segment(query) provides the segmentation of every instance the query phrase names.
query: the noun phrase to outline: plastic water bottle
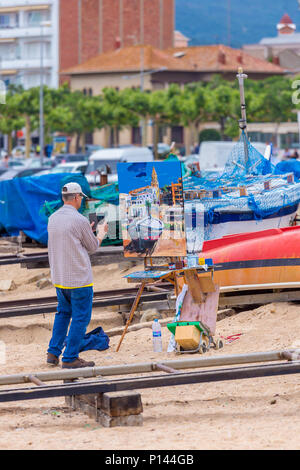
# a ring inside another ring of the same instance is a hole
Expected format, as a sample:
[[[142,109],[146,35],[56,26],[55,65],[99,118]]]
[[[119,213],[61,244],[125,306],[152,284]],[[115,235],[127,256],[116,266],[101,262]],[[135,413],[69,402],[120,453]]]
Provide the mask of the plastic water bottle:
[[[152,326],[153,346],[153,351],[156,352],[162,352],[162,341],[161,326],[157,318],[153,322]]]

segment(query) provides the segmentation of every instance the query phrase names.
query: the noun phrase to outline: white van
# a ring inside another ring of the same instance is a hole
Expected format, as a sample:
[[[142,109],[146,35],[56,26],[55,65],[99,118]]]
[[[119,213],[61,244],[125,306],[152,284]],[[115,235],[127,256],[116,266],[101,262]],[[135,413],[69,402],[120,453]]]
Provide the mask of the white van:
[[[117,171],[117,164],[121,162],[144,162],[153,161],[154,157],[152,151],[146,147],[135,147],[131,147],[102,149],[93,153],[89,158],[88,165],[85,175],[90,185],[95,185],[100,184],[100,172],[108,175],[108,183],[117,182],[118,178]]]
[[[217,171],[219,172],[223,170],[232,150],[237,143],[238,142],[216,141],[205,141],[200,144],[199,154],[200,168],[204,171]],[[264,156],[266,148],[266,143],[257,142],[253,142],[252,145]]]

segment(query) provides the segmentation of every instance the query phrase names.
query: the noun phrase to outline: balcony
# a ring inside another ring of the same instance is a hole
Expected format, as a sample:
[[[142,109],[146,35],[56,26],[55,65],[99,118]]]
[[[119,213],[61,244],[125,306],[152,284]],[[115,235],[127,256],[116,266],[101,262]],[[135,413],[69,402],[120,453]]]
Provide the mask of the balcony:
[[[47,6],[45,5],[51,6],[54,2],[56,0],[30,0],[30,2],[28,2],[32,8],[43,5]],[[1,8],[11,8],[12,6],[12,0],[1,0]],[[24,0],[14,0],[13,5],[17,8],[24,8],[25,3]]]
[[[39,70],[40,68],[40,58],[36,58],[38,59],[11,59],[9,60],[3,59],[1,63],[1,69],[4,70],[24,70],[28,69],[33,70]],[[53,66],[53,60],[48,58],[44,58],[43,63],[43,67],[46,68],[52,68]]]
[[[18,27],[14,28],[0,28],[0,39],[25,38],[33,38],[40,37],[41,35],[41,31],[40,27],[27,27],[29,28],[21,27]],[[46,28],[44,28],[43,35],[44,37],[51,36],[53,33],[53,29],[50,27]]]

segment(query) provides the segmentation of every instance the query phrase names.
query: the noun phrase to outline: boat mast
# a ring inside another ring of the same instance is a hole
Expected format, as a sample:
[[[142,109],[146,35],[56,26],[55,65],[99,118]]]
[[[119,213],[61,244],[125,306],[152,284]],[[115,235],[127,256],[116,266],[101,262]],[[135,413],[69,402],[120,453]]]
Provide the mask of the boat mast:
[[[245,101],[244,84],[244,80],[248,78],[248,76],[247,75],[243,73],[243,69],[240,67],[238,70],[237,78],[239,83],[240,94],[241,114],[241,118],[239,121],[239,126],[241,130],[245,132],[246,138],[244,141],[245,165],[248,174],[248,166],[249,154],[248,156],[247,127],[246,106]]]

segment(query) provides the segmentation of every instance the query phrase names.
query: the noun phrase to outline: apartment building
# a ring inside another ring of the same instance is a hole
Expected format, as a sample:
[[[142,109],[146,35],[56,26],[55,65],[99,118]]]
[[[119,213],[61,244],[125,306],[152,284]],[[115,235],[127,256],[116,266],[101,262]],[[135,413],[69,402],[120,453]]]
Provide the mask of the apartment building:
[[[57,87],[59,82],[59,0],[1,0],[0,5],[0,78],[7,84],[11,84],[22,85],[25,89],[40,85],[41,81],[41,69],[43,72],[43,80],[45,84],[51,87]]]
[[[173,46],[174,36],[174,0],[0,0],[0,78],[7,84],[13,83],[22,85],[26,88],[37,86],[41,83],[41,70],[43,70],[44,83],[51,87],[56,87],[68,77],[60,76],[59,71],[78,65],[99,54],[136,44],[149,44],[161,49]]]

